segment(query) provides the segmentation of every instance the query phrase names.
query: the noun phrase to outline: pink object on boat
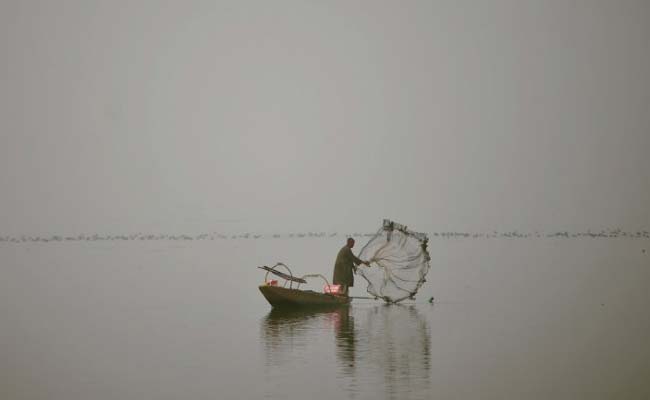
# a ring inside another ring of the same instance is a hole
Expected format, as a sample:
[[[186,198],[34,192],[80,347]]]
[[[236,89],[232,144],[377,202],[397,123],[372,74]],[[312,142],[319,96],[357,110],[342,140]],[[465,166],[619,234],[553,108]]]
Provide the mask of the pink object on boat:
[[[324,288],[324,293],[329,294],[342,294],[342,290],[341,285],[335,284],[331,284],[333,285],[325,285]]]
[[[265,283],[269,286],[276,286],[278,285],[278,281],[273,279],[268,281]]]

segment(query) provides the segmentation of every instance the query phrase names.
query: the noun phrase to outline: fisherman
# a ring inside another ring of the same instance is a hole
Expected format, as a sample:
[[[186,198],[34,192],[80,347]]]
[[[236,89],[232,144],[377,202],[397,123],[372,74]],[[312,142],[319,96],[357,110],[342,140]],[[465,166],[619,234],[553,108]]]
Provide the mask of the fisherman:
[[[345,246],[339,251],[335,262],[333,278],[333,284],[337,285],[341,285],[342,294],[347,296],[349,287],[352,287],[354,282],[353,271],[356,273],[356,266],[360,264],[370,265],[369,261],[363,261],[353,254],[352,249],[356,241],[352,238],[348,238]]]

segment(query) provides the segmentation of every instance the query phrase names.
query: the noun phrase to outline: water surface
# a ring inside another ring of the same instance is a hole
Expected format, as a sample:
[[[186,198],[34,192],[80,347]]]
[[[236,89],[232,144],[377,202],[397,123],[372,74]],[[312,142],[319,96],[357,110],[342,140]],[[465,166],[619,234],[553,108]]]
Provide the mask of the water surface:
[[[644,398],[650,396],[650,346],[646,345],[650,330],[647,306],[650,302],[650,257],[647,239],[568,238],[498,239],[438,239],[431,241],[432,269],[416,301],[393,307],[367,300],[356,300],[351,307],[323,312],[285,312],[272,310],[257,290],[265,274],[254,267],[284,261],[298,274],[321,273],[329,277],[341,237],[308,237],[189,241],[7,243],[0,245],[0,399],[238,399],[242,398],[461,399],[576,399]],[[364,295],[363,286],[358,283],[352,294]]]

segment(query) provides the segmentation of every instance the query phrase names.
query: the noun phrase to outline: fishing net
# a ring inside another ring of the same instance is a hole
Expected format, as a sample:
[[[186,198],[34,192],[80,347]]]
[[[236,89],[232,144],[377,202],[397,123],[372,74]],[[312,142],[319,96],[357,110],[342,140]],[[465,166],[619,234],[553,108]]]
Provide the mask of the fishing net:
[[[408,298],[414,298],[415,294],[425,281],[425,277],[430,267],[429,263],[430,257],[427,248],[428,239],[426,234],[409,231],[406,226],[398,224],[388,220],[384,220],[383,226],[362,249],[359,256],[360,259],[370,261],[370,266],[360,265],[356,271],[368,282],[367,292],[374,296],[381,298],[390,303],[395,303]]]

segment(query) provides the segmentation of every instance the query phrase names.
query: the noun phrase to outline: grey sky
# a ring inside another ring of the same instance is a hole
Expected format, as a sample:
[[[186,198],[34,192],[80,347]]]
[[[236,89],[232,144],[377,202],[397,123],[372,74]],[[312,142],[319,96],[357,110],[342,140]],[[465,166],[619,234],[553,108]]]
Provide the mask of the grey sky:
[[[650,218],[650,3],[645,1],[341,1],[323,2],[289,1],[260,2],[4,1],[0,5],[0,234],[31,233],[240,230],[374,230],[385,216],[424,230],[585,229],[618,226],[627,229],[647,228]]]

